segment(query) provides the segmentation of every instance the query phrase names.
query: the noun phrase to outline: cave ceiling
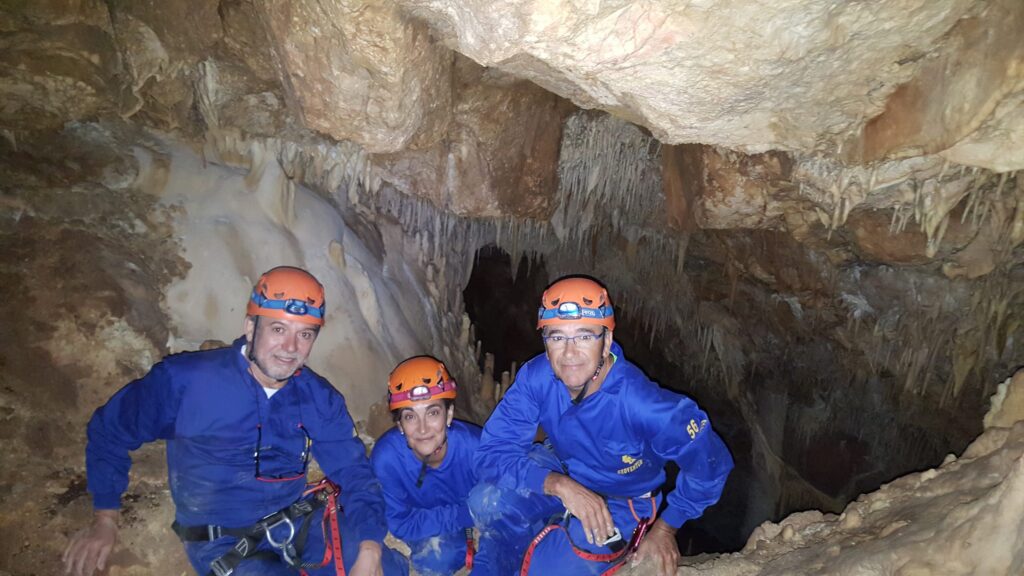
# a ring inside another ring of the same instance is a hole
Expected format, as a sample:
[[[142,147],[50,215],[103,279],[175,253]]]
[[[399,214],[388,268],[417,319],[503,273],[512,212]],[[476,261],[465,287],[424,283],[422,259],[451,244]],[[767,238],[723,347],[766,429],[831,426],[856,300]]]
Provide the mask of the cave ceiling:
[[[1024,163],[1024,4],[1016,0],[761,2],[749,0],[634,1],[256,0],[140,1],[48,0],[8,4],[0,11],[0,126],[8,148],[83,122],[121,122],[188,143],[211,161],[250,168],[252,142],[272,142],[289,176],[344,204],[361,204],[351,182],[364,191],[398,193],[447,214],[479,222],[514,253],[530,251],[564,261],[563,272],[589,252],[596,272],[598,240],[634,266],[634,275],[655,282],[648,270],[699,273],[703,262],[717,262],[734,287],[740,277],[798,312],[830,299],[834,314],[885,315],[874,306],[853,307],[835,279],[858,265],[887,265],[952,280],[1018,273],[1024,229],[1024,183],[1015,173]],[[749,230],[796,240],[791,248],[815,253],[797,264],[783,259],[750,260]],[[693,288],[672,287],[652,299],[693,298]],[[614,282],[628,304],[637,282]],[[721,298],[724,290],[708,288],[703,296]],[[815,282],[792,281],[802,275],[828,279]]]
[[[1024,165],[1024,6],[1017,0],[762,2],[750,0],[631,1],[259,0],[134,1],[48,0],[8,4],[0,11],[0,128],[6,148],[29,153],[30,143],[84,123],[117,123],[186,144],[209,161],[260,173],[268,156],[276,156],[288,178],[371,220],[382,213],[395,217],[422,245],[433,244],[442,292],[455,309],[476,248],[491,241],[514,254],[541,254],[553,274],[586,270],[607,280],[623,306],[645,330],[675,329],[716,353],[718,375],[748,371],[772,350],[765,342],[826,335],[836,346],[867,358],[856,372],[895,373],[909,391],[936,369],[944,390],[959,389],[970,372],[1007,363],[1014,346],[1024,232],[1024,181],[1014,172]],[[766,334],[725,336],[754,318],[768,327]],[[918,334],[932,343],[917,351],[905,341]],[[940,343],[924,326],[956,335]],[[460,247],[449,254],[435,245],[458,240]],[[895,345],[893,349],[868,341],[865,332]],[[945,297],[923,308],[928,293]]]
[[[200,190],[168,186],[203,173],[259,195],[239,209],[200,215],[215,229],[242,213],[271,213],[275,235],[296,243],[281,250],[327,261],[353,279],[349,288],[379,340],[363,373],[327,364],[351,381],[364,382],[419,344],[472,373],[481,353],[461,301],[477,249],[494,243],[513,257],[536,256],[550,275],[586,272],[608,282],[624,327],[644,335],[628,352],[641,360],[668,361],[720,421],[750,433],[735,442],[785,468],[784,480],[769,479],[787,506],[747,512],[751,524],[787,507],[837,510],[856,494],[963,447],[977,434],[991,388],[1024,360],[1024,135],[1024,3],[1019,0],[292,0],[41,0],[0,2],[0,234],[13,239],[0,254],[0,270],[12,295],[42,275],[62,280],[33,295],[40,302],[62,299],[56,287],[82,285],[89,298],[64,302],[82,331],[99,315],[78,308],[116,303],[113,312],[146,329],[133,365],[96,379],[109,389],[192,332],[170,320],[167,286],[190,270],[217,270],[218,288],[246,266],[202,255],[200,236],[182,241],[166,222],[206,205]],[[887,461],[829,486],[792,454],[812,444],[829,453],[840,439]],[[393,287],[412,329],[396,328],[374,312],[381,285]],[[194,325],[235,310],[228,297],[210,289],[205,308],[188,311]],[[90,288],[74,251],[84,245],[112,271]],[[24,318],[10,338],[49,339],[32,350],[56,349],[68,339],[48,336]],[[313,221],[344,229],[344,239],[306,247],[301,239],[331,236],[302,228]],[[361,413],[380,395],[365,389],[350,394]],[[493,395],[469,411],[480,420],[495,401]],[[107,396],[83,385],[82,405]],[[66,431],[80,436],[85,412]],[[295,212],[296,198],[318,208]]]

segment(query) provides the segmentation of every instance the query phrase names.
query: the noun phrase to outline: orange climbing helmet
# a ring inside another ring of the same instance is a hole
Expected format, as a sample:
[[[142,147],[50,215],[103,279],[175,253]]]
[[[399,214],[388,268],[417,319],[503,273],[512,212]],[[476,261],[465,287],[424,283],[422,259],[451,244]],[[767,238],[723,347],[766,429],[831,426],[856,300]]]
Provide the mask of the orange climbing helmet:
[[[406,360],[399,364],[390,374],[388,384],[389,410],[393,411],[412,406],[414,402],[428,401],[434,399],[455,399],[457,394],[457,387],[455,382],[450,376],[442,362],[430,356],[417,356]]]
[[[296,320],[322,326],[324,322],[325,305],[324,288],[310,273],[298,268],[287,266],[281,266],[272,269],[263,274],[254,287],[247,308],[247,315],[289,320]]]
[[[537,330],[558,322],[581,320],[592,322],[613,330],[615,325],[613,308],[605,288],[595,281],[585,277],[569,277],[557,281],[549,286],[543,294],[538,314]]]

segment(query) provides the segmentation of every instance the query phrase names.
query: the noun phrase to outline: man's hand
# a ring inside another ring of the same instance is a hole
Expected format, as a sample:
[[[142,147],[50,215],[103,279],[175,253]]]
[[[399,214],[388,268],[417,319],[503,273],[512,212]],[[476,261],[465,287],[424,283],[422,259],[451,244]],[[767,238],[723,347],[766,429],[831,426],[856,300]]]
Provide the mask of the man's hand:
[[[358,556],[349,573],[352,576],[383,576],[382,561],[382,551],[381,544],[375,541],[369,540],[365,540],[360,543]]]
[[[569,512],[580,520],[587,539],[590,544],[599,544],[611,537],[614,533],[615,527],[604,499],[586,488],[566,475],[552,472],[545,478],[544,487],[544,493],[558,497]]]
[[[652,558],[653,566],[657,567],[659,576],[672,576],[676,573],[678,561],[680,556],[675,537],[676,529],[659,519],[650,527],[646,537],[642,540],[632,563],[637,563],[647,558]]]
[[[65,574],[70,574],[74,576],[91,576],[97,569],[101,571],[105,569],[107,560],[117,540],[119,510],[95,510],[93,525],[89,528],[81,530],[72,537],[63,555]]]

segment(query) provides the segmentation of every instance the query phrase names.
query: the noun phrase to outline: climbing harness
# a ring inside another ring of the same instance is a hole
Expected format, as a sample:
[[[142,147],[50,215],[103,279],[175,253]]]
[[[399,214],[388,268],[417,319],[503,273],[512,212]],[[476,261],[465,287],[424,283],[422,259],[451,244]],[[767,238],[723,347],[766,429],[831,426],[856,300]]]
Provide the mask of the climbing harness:
[[[285,563],[306,576],[306,569],[326,566],[334,557],[337,576],[345,576],[338,516],[340,509],[337,498],[339,490],[336,484],[325,478],[319,482],[309,484],[301,499],[285,508],[266,516],[248,528],[226,528],[214,525],[182,526],[175,521],[172,528],[182,541],[213,541],[225,536],[235,537],[239,539],[229,552],[211,562],[209,576],[230,576],[243,560],[259,558],[277,560],[278,552],[257,549],[263,540],[279,552]],[[328,541],[327,534],[330,529],[330,545],[325,547],[324,558],[319,562],[301,562],[311,523],[313,513],[321,507],[325,508],[321,525],[325,543]],[[288,530],[287,537],[276,541],[271,532],[281,526],[286,526]]]
[[[535,536],[524,555],[519,576],[528,576],[533,555],[536,548],[544,538],[556,530],[563,530],[574,553],[581,559],[594,562],[613,563],[599,576],[611,576],[620,570],[635,553],[649,528],[653,523],[657,513],[656,499],[652,496],[645,496],[650,499],[651,511],[650,516],[639,517],[633,506],[633,498],[627,499],[632,514],[637,523],[629,541],[625,543],[620,539],[606,546],[613,551],[609,553],[593,553],[579,547],[573,542],[568,529],[569,520],[571,516],[567,511],[559,517],[558,516]]]

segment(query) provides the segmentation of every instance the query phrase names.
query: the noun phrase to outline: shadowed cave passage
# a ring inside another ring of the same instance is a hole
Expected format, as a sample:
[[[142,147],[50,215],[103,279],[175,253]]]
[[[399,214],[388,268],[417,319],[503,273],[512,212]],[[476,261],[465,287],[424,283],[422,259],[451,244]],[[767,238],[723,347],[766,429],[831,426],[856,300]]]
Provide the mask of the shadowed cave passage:
[[[744,393],[739,403],[715,374],[705,372],[699,358],[677,359],[680,350],[693,349],[680,342],[684,335],[656,332],[615,300],[617,319],[615,337],[629,358],[659,384],[688,395],[702,406],[734,455],[736,466],[718,503],[697,520],[686,523],[676,537],[683,554],[734,551],[742,548],[753,529],[766,520],[777,521],[796,511],[815,509],[838,513],[852,500],[905,473],[938,465],[945,454],[962,449],[968,435],[954,429],[936,435],[944,427],[924,410],[892,394],[891,374],[865,379],[844,372],[842,356],[825,342],[810,340],[793,343],[771,363],[756,364],[744,378]],[[544,351],[534,325],[537,302],[550,279],[542,258],[521,257],[514,276],[509,253],[491,245],[478,250],[470,278],[463,295],[483,351],[493,355],[493,377],[500,382],[500,374]],[[717,263],[697,257],[688,262],[687,271],[698,277],[722,276]],[[665,491],[674,486],[677,467],[670,463]]]
[[[513,274],[510,255],[495,245],[487,245],[477,251],[473,269],[463,295],[467,313],[475,326],[477,338],[481,341],[482,351],[494,355],[494,379],[499,382],[501,372],[510,369],[514,362],[517,366],[543,351],[543,345],[535,327],[537,309],[541,294],[548,283],[548,274],[542,257],[522,255]]]
[[[517,367],[544,350],[535,326],[536,310],[544,289],[555,277],[549,278],[542,258],[522,256],[513,276],[510,254],[494,246],[485,246],[477,252],[472,273],[463,295],[467,311],[476,328],[476,333],[483,351],[493,355],[494,379],[499,382],[501,372]],[[702,519],[688,523],[678,534],[680,549],[686,554],[739,549],[743,542],[738,519],[743,518],[741,497],[737,482],[730,482],[720,504],[709,510]],[[640,347],[638,342],[650,340],[617,310],[617,326],[615,337],[631,360],[635,360],[631,351]],[[664,359],[659,359],[649,346],[642,346],[645,356],[654,364],[662,368],[668,381],[672,379],[671,368]],[[663,490],[670,490],[674,485],[677,466],[669,464],[668,479]],[[639,365],[656,381],[667,381],[653,375],[642,361]]]

